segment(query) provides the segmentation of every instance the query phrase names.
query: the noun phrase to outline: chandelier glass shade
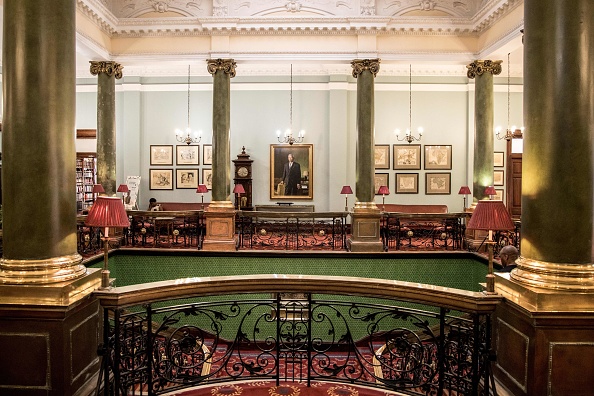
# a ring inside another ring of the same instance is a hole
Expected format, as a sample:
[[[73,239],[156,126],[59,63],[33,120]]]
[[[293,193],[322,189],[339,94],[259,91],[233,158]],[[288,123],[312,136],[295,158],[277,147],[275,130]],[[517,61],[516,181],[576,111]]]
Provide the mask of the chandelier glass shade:
[[[199,143],[201,140],[202,131],[194,132],[190,127],[190,65],[188,65],[187,93],[187,127],[185,131],[178,129],[175,130],[176,139],[178,142],[185,143],[188,145],[195,143]]]

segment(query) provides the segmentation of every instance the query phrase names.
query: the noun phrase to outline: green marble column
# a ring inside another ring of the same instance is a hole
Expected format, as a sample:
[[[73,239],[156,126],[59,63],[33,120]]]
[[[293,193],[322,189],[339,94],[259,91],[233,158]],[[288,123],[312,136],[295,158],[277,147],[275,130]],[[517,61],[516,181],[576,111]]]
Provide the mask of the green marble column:
[[[487,187],[493,185],[494,147],[494,109],[493,76],[501,73],[501,61],[481,60],[477,60],[467,66],[468,70],[467,75],[470,79],[475,79],[475,111],[474,150],[473,179],[473,207],[480,200],[488,197],[484,192]]]
[[[207,61],[209,73],[213,75],[213,150],[212,177],[212,200],[218,202],[230,202],[230,101],[230,79],[236,76],[235,68],[237,64],[231,59],[212,59]]]
[[[375,172],[374,165],[374,79],[379,71],[380,59],[367,59],[361,60],[357,59],[352,61],[353,72],[352,73],[353,77],[357,78],[357,133],[356,156],[356,189],[355,193],[357,202],[369,203],[373,202],[375,197],[374,184],[374,176]]]
[[[3,258],[0,264],[0,283],[32,284],[49,283],[78,278],[86,272],[77,249],[75,183],[75,7],[75,0],[63,0],[52,2],[51,6],[42,6],[38,0],[4,0],[4,8],[2,69],[4,102],[2,139],[3,151],[2,182],[3,192]]]
[[[356,155],[356,179],[355,188],[356,201],[351,217],[352,230],[351,237],[348,242],[351,252],[379,252],[383,250],[383,245],[380,238],[380,225],[381,213],[374,201],[375,196],[374,183],[374,79],[379,71],[380,59],[356,59],[351,62],[353,77],[357,78],[357,132]]]
[[[594,130],[594,39],[594,6],[590,0],[579,0],[568,2],[549,0],[525,1],[524,74],[524,120],[525,124],[522,183],[522,249],[518,269],[511,277],[536,285],[559,288],[594,288],[594,272],[591,267],[592,255],[593,182],[592,137]]]
[[[92,75],[98,75],[97,109],[97,182],[102,185],[107,196],[115,196],[117,188],[116,181],[116,135],[115,112],[115,79],[122,79],[122,71],[123,67],[118,63],[111,61],[91,61],[90,71]]]

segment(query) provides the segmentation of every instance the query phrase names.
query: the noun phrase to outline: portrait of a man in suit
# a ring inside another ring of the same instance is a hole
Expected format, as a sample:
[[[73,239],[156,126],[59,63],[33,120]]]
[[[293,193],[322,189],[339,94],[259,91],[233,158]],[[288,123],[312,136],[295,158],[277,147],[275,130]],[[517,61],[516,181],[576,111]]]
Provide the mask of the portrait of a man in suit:
[[[287,159],[288,157],[288,162],[284,166],[283,170],[282,181],[284,184],[284,195],[300,195],[301,184],[301,169],[300,164],[294,161],[294,157],[292,153],[289,153]]]

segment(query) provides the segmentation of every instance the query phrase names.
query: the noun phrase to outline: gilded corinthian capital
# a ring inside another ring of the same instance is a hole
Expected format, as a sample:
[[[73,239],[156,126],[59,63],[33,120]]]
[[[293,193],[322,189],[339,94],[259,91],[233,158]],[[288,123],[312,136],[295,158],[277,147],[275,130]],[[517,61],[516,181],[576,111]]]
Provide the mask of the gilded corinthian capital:
[[[113,61],[90,61],[91,66],[90,67],[90,71],[92,75],[97,75],[101,73],[105,73],[110,77],[115,76],[116,79],[120,79],[123,75],[122,71],[123,67],[122,65]]]
[[[207,59],[207,68],[209,73],[213,75],[218,71],[221,70],[225,73],[230,75],[230,79],[231,78],[235,77],[236,73],[235,69],[237,65],[233,59],[217,59]]]
[[[352,75],[356,78],[365,70],[369,70],[373,75],[375,77],[379,71],[380,66],[380,61],[379,57],[374,59],[356,59],[351,62],[351,65],[353,69]]]
[[[502,69],[501,65],[502,61],[498,60],[493,61],[491,60],[477,60],[466,66],[468,70],[467,73],[468,78],[473,79],[477,76],[481,76],[484,72],[488,72],[494,75],[498,75],[501,73]]]

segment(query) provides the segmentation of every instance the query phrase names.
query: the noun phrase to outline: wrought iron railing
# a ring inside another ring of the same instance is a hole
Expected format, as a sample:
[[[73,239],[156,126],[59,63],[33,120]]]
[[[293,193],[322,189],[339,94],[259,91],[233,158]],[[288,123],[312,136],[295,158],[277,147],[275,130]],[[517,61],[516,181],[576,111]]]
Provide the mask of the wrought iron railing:
[[[238,248],[259,249],[279,249],[290,250],[313,249],[347,249],[347,222],[348,212],[291,212],[243,211],[238,214],[238,221],[236,225],[238,232]]]
[[[235,380],[263,380],[312,382],[327,380],[360,384],[418,395],[434,394],[485,395],[489,394],[490,354],[491,345],[490,320],[500,296],[389,280],[340,277],[289,275],[251,275],[251,276],[190,279],[125,287],[95,292],[104,310],[104,331],[102,377],[103,395],[156,395],[184,388]]]
[[[461,250],[465,249],[465,225],[471,213],[403,213],[383,212],[381,234],[385,250],[409,250],[413,249],[424,250]]]

